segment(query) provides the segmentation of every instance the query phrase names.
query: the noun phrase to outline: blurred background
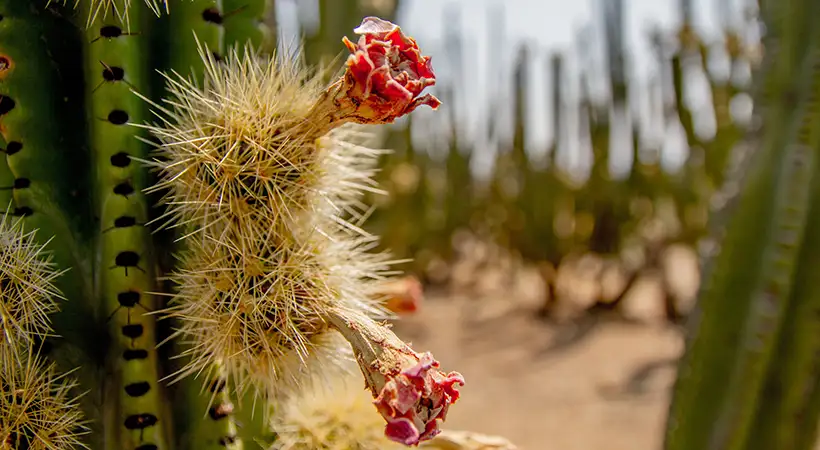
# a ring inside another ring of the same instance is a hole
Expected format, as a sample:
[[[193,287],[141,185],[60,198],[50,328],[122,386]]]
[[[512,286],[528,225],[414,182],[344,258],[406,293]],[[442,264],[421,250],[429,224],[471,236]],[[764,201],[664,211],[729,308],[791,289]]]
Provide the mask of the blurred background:
[[[400,25],[432,59],[438,82],[431,91],[445,103],[436,112],[424,107],[395,124],[378,128],[383,147],[395,150],[383,159],[379,180],[386,193],[367,199],[376,206],[364,226],[382,237],[382,248],[407,261],[399,266],[410,276],[397,283],[393,307],[403,318],[395,328],[418,349],[432,350],[447,370],[458,370],[467,378],[463,399],[452,409],[446,427],[503,435],[524,449],[659,449],[670,387],[681,346],[680,326],[692,305],[699,281],[699,256],[708,251],[704,228],[710,209],[720,205],[726,171],[731,168],[731,149],[740,144],[751,118],[750,76],[761,58],[754,0],[276,0],[275,17],[281,51],[293,51],[302,39],[309,63],[342,64],[342,42],[366,15],[377,15]],[[425,298],[408,294],[422,285]]]

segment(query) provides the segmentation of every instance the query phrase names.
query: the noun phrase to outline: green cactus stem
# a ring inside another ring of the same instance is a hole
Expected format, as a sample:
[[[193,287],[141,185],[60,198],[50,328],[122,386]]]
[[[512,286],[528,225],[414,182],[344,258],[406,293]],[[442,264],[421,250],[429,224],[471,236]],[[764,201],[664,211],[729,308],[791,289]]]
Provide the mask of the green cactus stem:
[[[269,53],[274,50],[276,43],[275,36],[269,25],[264,22],[269,10],[274,7],[273,0],[222,0],[224,13],[223,18],[225,50],[235,47],[242,49],[248,44],[258,50]]]
[[[168,35],[173,37],[166,40],[159,39],[153,43],[156,49],[167,52],[167,68],[182,75],[186,78],[190,75],[201,81],[203,77],[202,70],[203,66],[198,50],[200,45],[205,47],[217,57],[221,57],[224,53],[223,40],[224,33],[222,0],[168,0],[169,8],[171,12],[166,19],[167,23]]]
[[[146,169],[131,158],[145,158],[148,146],[139,139],[141,130],[128,124],[143,122],[146,118],[146,106],[132,91],[147,92],[145,57],[147,42],[134,36],[105,37],[106,30],[120,25],[119,19],[111,12],[99,15],[87,31],[88,43],[84,52],[90,151],[94,162],[94,198],[99,219],[98,228],[95,283],[100,300],[101,317],[105,317],[112,337],[109,353],[110,368],[118,394],[116,421],[120,426],[117,439],[119,448],[142,448],[169,449],[167,438],[170,432],[167,413],[163,412],[163,397],[158,370],[156,316],[150,314],[158,308],[155,280],[157,272],[150,230],[144,225],[149,221],[147,200],[143,192],[148,182]],[[143,2],[137,2],[129,9],[130,33],[139,34],[142,15],[148,11]]]
[[[813,47],[818,41],[814,32],[806,39],[808,28],[800,8],[807,6],[799,1],[785,2],[780,16],[768,16],[771,33],[767,34],[767,70],[762,75],[756,106],[765,124],[760,135],[751,134],[759,143],[743,166],[744,178],[727,185],[739,188],[720,246],[720,252],[706,272],[679,373],[667,426],[666,448],[670,450],[773,448],[759,447],[751,435],[780,424],[764,425],[764,430],[755,431],[756,414],[772,417],[763,391],[771,371],[793,371],[793,367],[773,368],[773,351],[787,351],[780,333],[795,300],[792,295],[796,272],[801,274],[800,261],[802,238],[813,197],[817,145],[815,131],[814,96],[799,93],[814,93],[816,73]],[[783,404],[776,407],[778,414],[794,399],[788,394]],[[797,364],[812,370],[803,357]],[[791,387],[804,395],[805,385]],[[811,296],[802,296],[800,302],[812,303]],[[778,378],[771,381],[777,386],[785,380]],[[806,328],[786,333],[805,332]]]
[[[805,226],[806,232],[797,262],[793,291],[786,311],[780,339],[768,374],[769,378],[760,403],[765,406],[758,409],[756,420],[752,427],[749,449],[776,448],[786,450],[809,450],[814,448],[817,437],[818,404],[817,387],[820,377],[818,355],[820,344],[816,314],[820,306],[820,297],[817,292],[815,279],[820,233],[816,233],[820,192],[820,183],[815,174],[810,185],[812,202],[808,214],[808,221]],[[816,108],[820,90],[820,42],[815,31],[810,47],[805,72],[810,78],[810,84],[805,89],[809,92],[797,139],[798,144],[806,147],[810,153],[815,153],[820,146],[820,117]],[[818,171],[817,162],[810,170]]]

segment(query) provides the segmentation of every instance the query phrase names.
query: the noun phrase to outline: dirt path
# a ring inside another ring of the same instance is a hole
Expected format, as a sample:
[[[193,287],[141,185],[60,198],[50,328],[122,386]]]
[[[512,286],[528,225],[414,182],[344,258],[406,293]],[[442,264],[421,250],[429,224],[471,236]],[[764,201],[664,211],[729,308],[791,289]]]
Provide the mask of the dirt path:
[[[428,297],[418,314],[400,321],[395,327],[397,334],[411,341],[417,350],[431,350],[443,364],[442,370],[459,370],[467,380],[462,400],[452,408],[445,426],[454,429],[465,429],[507,437],[524,450],[655,450],[659,448],[666,414],[669,387],[673,379],[673,368],[668,363],[680,352],[680,338],[675,331],[660,325],[617,323],[600,323],[595,326],[560,327],[547,324],[535,318],[532,308],[512,300],[499,297],[477,300],[460,297],[432,296]],[[644,391],[627,395],[621,392],[628,378],[643,366],[667,361],[636,389]],[[572,337],[587,328],[593,331],[577,342]]]

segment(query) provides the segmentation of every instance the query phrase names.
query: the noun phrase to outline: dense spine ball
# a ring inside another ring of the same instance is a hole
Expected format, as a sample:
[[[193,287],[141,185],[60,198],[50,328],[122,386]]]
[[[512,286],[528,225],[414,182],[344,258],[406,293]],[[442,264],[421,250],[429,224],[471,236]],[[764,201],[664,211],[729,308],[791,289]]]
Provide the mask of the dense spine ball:
[[[64,375],[57,376],[54,366],[46,363],[30,352],[8,345],[0,344],[0,448],[14,450],[64,450],[88,448],[80,442],[81,436],[87,432],[77,400],[71,396],[70,392],[76,385]]]
[[[177,378],[205,370],[219,360],[234,377],[233,384],[240,391],[249,386],[264,391],[274,391],[301,378],[311,358],[333,363],[336,349],[324,347],[331,330],[325,318],[332,310],[351,310],[382,318],[386,315],[373,294],[390,265],[384,255],[370,253],[376,241],[359,227],[366,210],[360,199],[365,190],[375,190],[373,179],[381,151],[366,147],[367,134],[347,125],[334,129],[327,126],[326,98],[320,77],[309,75],[299,63],[262,57],[247,49],[218,62],[203,48],[206,76],[202,85],[177,77],[166,77],[173,107],[154,105],[162,122],[147,127],[160,142],[152,163],[160,177],[153,190],[163,191],[167,212],[162,225],[179,228],[186,244],[174,276],[178,291],[168,312],[179,320],[178,337],[191,342],[190,363],[177,374]]]

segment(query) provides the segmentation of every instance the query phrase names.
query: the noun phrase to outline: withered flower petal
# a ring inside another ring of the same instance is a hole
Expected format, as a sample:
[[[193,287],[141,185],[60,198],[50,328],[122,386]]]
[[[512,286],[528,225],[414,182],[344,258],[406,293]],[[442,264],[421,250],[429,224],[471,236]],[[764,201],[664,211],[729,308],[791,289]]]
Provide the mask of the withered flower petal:
[[[438,420],[444,421],[450,405],[458,400],[460,394],[456,387],[465,385],[464,377],[456,372],[444,373],[438,370],[439,364],[429,352],[416,353],[387,328],[360,314],[342,312],[329,317],[329,321],[351,344],[369,389],[375,398],[374,404],[387,423],[385,435],[392,440],[408,445],[415,445],[439,435]]]
[[[426,87],[435,85],[435,76],[428,56],[423,56],[415,40],[403,34],[399,26],[376,17],[368,17],[353,31],[360,35],[358,42],[354,43],[345,37],[343,42],[351,53],[346,63],[346,70],[341,80],[334,85],[338,89],[335,99],[345,119],[367,124],[390,123],[396,119],[411,112],[421,105],[427,105],[435,109],[442,103],[438,99],[430,94],[420,95]]]

